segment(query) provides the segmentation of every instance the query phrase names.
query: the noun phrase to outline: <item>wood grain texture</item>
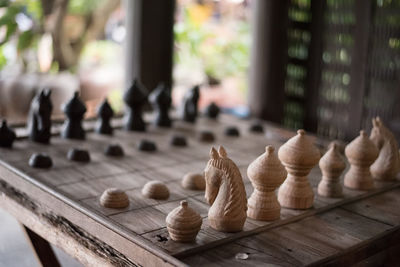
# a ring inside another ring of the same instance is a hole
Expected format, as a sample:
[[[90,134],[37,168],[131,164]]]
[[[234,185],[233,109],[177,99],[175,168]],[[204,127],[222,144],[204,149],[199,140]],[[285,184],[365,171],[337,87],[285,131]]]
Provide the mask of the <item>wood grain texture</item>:
[[[313,208],[304,211],[282,208],[280,220],[272,222],[264,222],[247,218],[243,231],[236,233],[221,233],[211,228],[207,219],[208,208],[202,191],[184,189],[181,185],[181,178],[188,172],[202,172],[209,158],[210,144],[200,143],[196,138],[196,133],[201,130],[212,130],[216,137],[216,144],[226,145],[227,152],[240,170],[247,197],[252,194],[253,188],[246,174],[246,170],[251,161],[265,151],[265,146],[271,144],[277,148],[295,134],[268,123],[264,124],[266,131],[263,135],[248,132],[249,122],[222,115],[218,123],[200,117],[198,123],[192,126],[176,121],[173,129],[166,130],[149,126],[148,133],[129,133],[116,128],[114,137],[100,136],[88,131],[86,142],[64,140],[54,135],[51,146],[34,144],[22,138],[16,141],[13,151],[0,149],[0,182],[6,182],[32,198],[34,203],[55,215],[48,218],[47,224],[62,218],[69,220],[66,230],[71,226],[78,226],[90,235],[124,255],[134,263],[142,265],[182,265],[194,257],[202,262],[209,262],[211,258],[218,260],[215,265],[227,264],[244,265],[264,261],[282,265],[295,265],[314,262],[337,255],[381,233],[382,229],[389,230],[399,224],[396,206],[399,200],[396,196],[400,182],[375,184],[376,189],[367,192],[345,189],[343,198],[333,199],[316,196]],[[203,223],[194,243],[187,244],[175,242],[169,238],[164,219],[183,199],[202,216]],[[101,195],[108,187],[119,187],[125,191],[130,201],[129,206],[120,210],[105,208],[98,203]],[[155,179],[165,182],[170,190],[170,197],[165,200],[148,199],[140,193],[144,184]],[[31,152],[47,152],[54,158],[54,168],[47,170],[34,170],[26,164]],[[71,146],[90,150],[92,162],[84,164],[66,161],[66,153]],[[125,149],[125,156],[118,159],[103,155],[104,148],[116,140]],[[147,138],[157,143],[158,153],[142,153],[135,148],[142,138]],[[169,143],[172,134],[184,134],[188,141],[188,148],[171,147]],[[313,168],[308,176],[312,189],[315,193],[322,174],[318,168]],[[241,136],[234,140],[228,139],[223,135],[227,125],[235,125],[241,132]],[[231,247],[232,251],[251,253],[247,260],[236,260],[236,253],[218,251],[226,246]],[[6,207],[15,217],[23,219],[26,211]],[[240,243],[246,239],[259,239],[257,247],[249,243],[249,248]],[[51,230],[55,237],[60,228],[44,228],[37,226],[41,233]],[[372,209],[357,205],[371,200]],[[84,250],[76,254],[85,263]],[[40,218],[35,224],[46,225],[46,219]],[[310,135],[312,142],[327,144]],[[63,240],[49,237],[63,247]],[[298,248],[298,256],[288,249]],[[66,249],[73,254],[78,247]],[[20,206],[29,207],[31,202],[24,203]],[[312,233],[316,229],[320,232],[314,237]],[[358,229],[355,220],[361,221]],[[73,235],[71,240],[80,236]],[[100,256],[94,253],[94,258]]]

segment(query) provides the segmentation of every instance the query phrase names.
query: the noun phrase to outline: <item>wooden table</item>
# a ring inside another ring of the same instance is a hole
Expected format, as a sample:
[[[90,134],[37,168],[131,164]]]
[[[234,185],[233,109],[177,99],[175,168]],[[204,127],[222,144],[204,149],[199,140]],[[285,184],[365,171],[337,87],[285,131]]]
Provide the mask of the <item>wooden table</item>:
[[[282,209],[281,219],[273,222],[264,222],[247,219],[244,231],[232,234],[218,232],[208,227],[207,216],[208,207],[204,199],[204,192],[183,189],[180,185],[180,180],[186,172],[203,170],[208,159],[211,144],[198,141],[196,137],[201,130],[212,130],[216,136],[215,145],[225,145],[229,155],[237,164],[242,173],[248,196],[253,189],[246,175],[246,169],[249,163],[262,153],[268,144],[278,147],[294,133],[264,122],[265,134],[249,133],[250,122],[223,115],[218,122],[202,118],[194,125],[176,121],[172,129],[160,129],[150,126],[147,133],[132,133],[117,129],[113,137],[101,136],[89,131],[86,141],[72,141],[53,136],[51,145],[38,145],[27,140],[23,129],[18,132],[22,137],[16,141],[12,150],[0,149],[0,205],[27,228],[27,233],[44,265],[55,266],[56,259],[48,256],[48,245],[45,240],[61,248],[87,266],[132,266],[137,265],[150,266],[183,265],[204,266],[213,265],[236,266],[249,266],[271,264],[287,266],[309,265],[341,265],[345,264],[395,262],[399,260],[400,242],[400,180],[394,183],[376,184],[376,189],[366,192],[344,189],[344,198],[333,199],[316,196],[313,209],[299,210]],[[170,240],[165,225],[165,217],[183,199],[187,199],[190,205],[203,216],[203,225],[195,243],[183,244]],[[103,190],[109,187],[120,187],[126,191],[131,201],[130,206],[123,210],[107,209],[100,206],[98,200]],[[171,197],[163,202],[144,198],[140,193],[142,185],[153,179],[164,180],[171,192]],[[54,166],[48,170],[34,169],[28,166],[28,160],[33,152],[46,152],[53,158]],[[66,152],[73,147],[82,147],[90,150],[92,161],[86,164],[70,162],[66,158]],[[120,143],[125,150],[126,156],[120,159],[112,159],[103,154],[104,146],[114,142]],[[136,149],[137,143],[144,138],[156,141],[159,151],[152,153],[141,152]],[[185,148],[170,147],[169,141],[174,132],[187,136],[189,147]],[[226,137],[223,130],[228,126],[237,126],[241,132],[241,137]],[[310,182],[315,190],[321,176],[320,169],[314,168],[310,175]],[[315,138],[322,150],[326,143]],[[87,122],[86,128],[91,128],[93,123]],[[53,127],[56,133],[60,127]],[[115,124],[120,125],[118,119]]]

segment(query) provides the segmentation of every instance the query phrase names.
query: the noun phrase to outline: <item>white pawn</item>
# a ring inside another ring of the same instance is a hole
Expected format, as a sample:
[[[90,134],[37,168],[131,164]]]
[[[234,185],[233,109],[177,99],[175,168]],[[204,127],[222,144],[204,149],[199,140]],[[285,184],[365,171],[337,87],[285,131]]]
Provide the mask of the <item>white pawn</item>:
[[[247,216],[253,219],[265,221],[272,221],[280,218],[280,213],[281,207],[277,199],[275,192],[276,188],[280,186],[286,178],[287,172],[274,152],[274,147],[270,145],[266,147],[266,152],[253,161],[249,166],[247,170],[247,174],[254,188],[254,191],[248,201],[248,205]]]
[[[349,188],[359,190],[370,190],[374,188],[374,184],[372,176],[370,171],[370,167],[375,160],[378,156],[378,150],[374,143],[369,139],[366,133],[362,129],[359,136],[346,146],[345,150],[345,154],[351,166],[349,170],[344,177],[344,185]]]
[[[340,149],[336,143],[332,142],[329,149],[321,159],[320,158],[319,164],[322,174],[322,179],[318,186],[318,194],[325,197],[330,197],[335,198],[342,197],[342,187],[340,183],[340,176],[345,168],[346,166],[345,161],[343,157],[340,152]]]

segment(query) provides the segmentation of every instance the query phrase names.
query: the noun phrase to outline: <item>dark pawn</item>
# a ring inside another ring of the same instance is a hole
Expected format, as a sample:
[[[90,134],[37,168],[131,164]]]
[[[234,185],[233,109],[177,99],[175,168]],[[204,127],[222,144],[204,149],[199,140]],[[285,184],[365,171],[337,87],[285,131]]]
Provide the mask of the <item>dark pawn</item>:
[[[146,103],[147,99],[147,90],[135,79],[132,84],[125,92],[123,98],[128,108],[128,111],[125,118],[125,129],[131,131],[145,131],[146,127],[145,123],[142,117],[142,106]]]
[[[240,135],[240,134],[239,130],[235,127],[231,126],[232,127],[227,127],[225,130],[225,134],[226,136],[235,137],[239,137]]]
[[[95,131],[100,134],[104,134],[111,135],[113,134],[113,129],[110,123],[110,121],[114,115],[114,112],[106,98],[98,108],[97,113],[98,118],[97,125]]]
[[[171,140],[170,143],[172,146],[181,147],[186,147],[187,145],[187,141],[185,137],[186,136],[178,135],[174,135]]]
[[[249,129],[251,132],[258,133],[263,133],[264,131],[263,125],[258,122],[256,122],[252,124]]]
[[[35,142],[46,144],[50,143],[51,131],[51,115],[53,107],[50,97],[52,91],[46,88],[36,95],[32,101],[30,108],[29,115],[28,125],[29,139]]]
[[[33,167],[34,168],[48,168],[52,167],[53,163],[51,158],[48,155],[40,153],[36,153],[32,155],[29,160],[29,166]]]
[[[215,141],[215,137],[213,133],[209,131],[201,131],[199,135],[199,140],[203,142],[213,142]]]
[[[72,161],[81,162],[90,162],[90,155],[88,151],[83,149],[81,149],[73,148],[69,150],[67,154],[67,158]]]
[[[138,146],[138,149],[141,151],[152,152],[157,150],[156,144],[154,142],[146,140],[141,140]]]
[[[124,152],[121,146],[117,144],[111,144],[107,146],[104,152],[105,155],[115,157],[120,157],[124,156]]]
[[[7,126],[7,121],[5,120],[3,120],[0,129],[0,147],[11,148],[13,143],[16,138],[16,134],[15,133],[12,129]]]
[[[220,108],[213,102],[211,104],[206,107],[205,112],[205,113],[208,118],[215,119],[217,118],[220,112]]]
[[[184,121],[194,123],[196,120],[198,113],[198,102],[200,95],[199,86],[197,85],[190,90],[185,94],[183,102],[182,113],[182,118]]]
[[[171,119],[169,117],[169,110],[171,106],[172,99],[171,98],[171,91],[169,87],[162,83],[157,86],[155,90],[150,94],[149,99],[155,110],[156,114],[155,121],[155,125],[163,127],[171,127],[172,123]]]
[[[82,122],[84,115],[86,111],[86,107],[83,102],[79,98],[79,93],[75,91],[73,98],[68,102],[64,105],[63,110],[67,117],[63,127],[62,134],[61,132],[62,137],[70,139],[85,139],[85,132],[82,126]]]

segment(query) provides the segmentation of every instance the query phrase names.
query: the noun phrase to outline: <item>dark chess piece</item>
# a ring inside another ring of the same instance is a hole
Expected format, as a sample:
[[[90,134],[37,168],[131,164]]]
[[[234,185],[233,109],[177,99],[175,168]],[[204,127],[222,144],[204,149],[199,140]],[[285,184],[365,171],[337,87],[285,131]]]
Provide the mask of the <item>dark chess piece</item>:
[[[143,141],[142,139],[138,145],[138,149],[141,151],[152,152],[157,150],[157,147],[155,143],[151,141],[147,140],[144,139]]]
[[[171,98],[171,91],[169,87],[162,83],[157,86],[155,90],[150,94],[149,99],[155,110],[156,114],[155,120],[154,122],[157,126],[166,127],[171,127],[172,123],[171,119],[169,117],[169,110],[171,106],[172,99]]]
[[[128,111],[125,118],[125,129],[131,131],[145,131],[146,127],[145,123],[142,117],[142,106],[146,103],[147,99],[147,91],[142,84],[141,84],[135,79],[132,84],[125,92],[123,97],[124,101],[128,107]]]
[[[124,151],[122,147],[120,145],[116,144],[111,144],[107,146],[104,152],[105,155],[115,157],[120,157],[124,156]]]
[[[16,134],[15,133],[12,129],[7,126],[7,124],[6,120],[3,120],[0,129],[0,147],[11,148],[13,143],[16,138]]]
[[[187,141],[185,136],[179,135],[174,135],[171,139],[170,143],[172,146],[181,147],[186,147],[187,145]]]
[[[114,112],[106,98],[98,108],[97,112],[98,118],[97,124],[95,130],[97,133],[102,134],[112,135],[113,133],[113,129],[110,123],[111,118],[114,116]]]
[[[50,143],[51,131],[51,115],[53,108],[50,96],[52,91],[48,89],[44,89],[39,93],[33,99],[30,107],[28,125],[29,139],[35,142],[46,144]]]
[[[206,107],[205,112],[205,113],[208,118],[215,119],[217,118],[220,112],[220,108],[213,102],[211,104]]]
[[[29,160],[29,166],[33,167],[34,168],[39,168],[46,169],[52,167],[53,163],[51,157],[46,154],[40,153],[36,153],[32,155]]]
[[[84,115],[86,111],[86,107],[83,102],[79,98],[79,93],[76,91],[72,99],[64,105],[63,110],[67,118],[63,126],[63,129],[61,134],[63,138],[74,139],[85,139],[85,132],[82,126],[82,122]]]
[[[194,123],[196,120],[198,113],[198,103],[200,96],[200,88],[197,84],[185,94],[183,102],[182,111],[182,118],[184,121]]]
[[[88,151],[84,149],[75,148],[71,148],[68,152],[67,154],[67,158],[72,161],[81,162],[90,162],[90,155]]]
[[[239,137],[240,135],[239,129],[238,128],[233,126],[230,126],[225,129],[225,134],[226,136],[235,137]]]

